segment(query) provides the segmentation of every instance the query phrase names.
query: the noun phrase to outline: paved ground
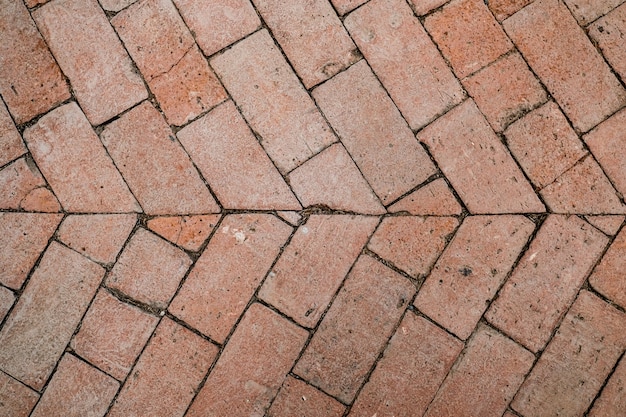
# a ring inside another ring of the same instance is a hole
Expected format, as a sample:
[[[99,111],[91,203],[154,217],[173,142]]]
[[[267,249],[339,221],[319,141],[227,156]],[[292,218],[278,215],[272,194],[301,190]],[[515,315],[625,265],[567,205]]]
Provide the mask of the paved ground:
[[[626,204],[626,2],[620,0],[95,0],[0,0],[0,417],[165,416],[429,416],[626,416]]]

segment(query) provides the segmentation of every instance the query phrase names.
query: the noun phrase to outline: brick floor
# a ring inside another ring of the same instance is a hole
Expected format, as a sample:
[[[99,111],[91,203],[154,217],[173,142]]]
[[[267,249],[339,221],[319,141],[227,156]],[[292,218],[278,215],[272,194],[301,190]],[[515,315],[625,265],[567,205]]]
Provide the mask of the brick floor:
[[[626,52],[626,1],[613,0],[0,0],[0,417],[84,416],[243,417],[444,417],[625,416],[626,358],[626,156]]]

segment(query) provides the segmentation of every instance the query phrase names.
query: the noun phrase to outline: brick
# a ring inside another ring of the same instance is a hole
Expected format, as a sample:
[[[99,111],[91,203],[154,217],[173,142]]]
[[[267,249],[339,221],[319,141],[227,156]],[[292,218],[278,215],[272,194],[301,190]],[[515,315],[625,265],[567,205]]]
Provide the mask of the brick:
[[[600,417],[605,416],[618,415],[626,413],[626,397],[622,393],[626,388],[626,360],[622,358],[620,361],[608,382],[602,390],[600,397],[595,402],[588,415],[590,417]]]
[[[279,0],[251,0],[254,4],[295,69],[297,73],[303,81],[305,87],[309,88],[326,80],[358,60],[360,56],[352,40],[348,35],[331,4],[326,0],[302,1],[283,2]]]
[[[559,329],[517,394],[511,405],[513,409],[528,417],[564,415],[583,415],[589,406],[620,356],[626,348],[626,338],[623,329],[626,324],[626,316],[589,292],[583,290],[565,318]]]
[[[510,125],[505,132],[508,147],[535,186],[541,189],[555,180],[563,173],[576,164],[577,161],[587,154],[581,141],[562,113],[554,102],[549,102]]]
[[[289,417],[293,416],[306,417],[340,417],[344,415],[345,407],[337,401],[302,381],[292,377],[288,376],[282,386],[281,389],[267,412],[267,417]]]
[[[409,0],[409,3],[414,11],[418,16],[422,16],[427,14],[431,11],[441,6],[450,0]]]
[[[55,367],[79,322],[86,310],[104,274],[104,269],[73,251],[53,241],[46,251],[40,263],[0,332],[0,345],[4,346],[0,353],[0,368],[17,379],[40,391]]]
[[[5,191],[0,197],[0,208],[5,209],[21,209],[29,211],[60,212],[61,208],[56,198],[46,187],[46,183],[44,179],[31,158],[25,157],[13,162],[0,171],[0,187]],[[36,204],[32,199],[37,199],[37,195],[42,192],[46,195],[41,195],[41,204]]]
[[[294,211],[277,211],[276,213],[279,217],[293,226],[298,226],[303,218],[298,212]]]
[[[553,183],[545,187],[540,193],[547,206],[555,213],[613,214],[625,213],[626,209],[612,185],[596,161],[591,156],[587,156],[576,165],[564,173]]]
[[[588,281],[593,288],[622,307],[626,309],[626,278],[623,273],[626,268],[626,229],[623,228],[604,255],[601,262],[596,266]]]
[[[352,402],[370,369],[400,320],[405,308],[415,292],[415,287],[410,281],[368,256],[362,256],[356,263],[345,283],[294,369],[294,373],[347,404]]]
[[[193,251],[198,251],[210,235],[219,220],[220,215],[216,214],[208,215],[181,216],[167,217],[159,217],[151,219],[147,223],[148,228],[162,237],[186,250]]]
[[[69,417],[78,417],[89,416],[100,417],[104,416],[119,387],[119,383],[112,378],[75,357],[70,354],[65,354],[59,364],[39,403],[31,415],[33,417],[43,417],[57,415],[61,415]]]
[[[287,178],[292,189],[304,207],[318,206],[325,206],[335,210],[348,211],[367,214],[383,214],[385,210],[375,193],[373,192],[350,156],[341,144],[335,144],[321,152],[291,172]]]
[[[33,126],[25,130],[24,138],[38,167],[49,183],[64,209],[73,212],[124,212],[141,211],[139,206],[83,113],[76,103],[72,102],[54,110],[43,117]],[[91,167],[87,171],[84,167]]]
[[[266,30],[261,30],[240,42],[222,54],[213,58],[210,62],[259,139],[262,145],[281,173],[287,173],[335,141],[336,138],[276,46]]]
[[[420,415],[424,413],[463,347],[462,343],[422,317],[407,313],[396,331],[382,357],[352,407],[349,416],[391,416],[406,417]]]
[[[523,55],[530,66],[539,77],[577,129],[585,133],[626,103],[626,92],[569,12],[564,4],[557,0],[537,0],[503,22],[505,29]]]
[[[165,309],[176,291],[180,282],[193,261],[184,252],[144,229],[139,228],[133,235],[119,257],[117,262],[106,279],[106,283],[109,287],[119,291],[136,300],[158,309]]]
[[[195,163],[223,206],[228,209],[269,209],[300,210],[301,206],[231,101],[221,105],[199,119],[190,124],[177,133],[178,138]]]
[[[15,296],[13,292],[8,289],[4,287],[0,287],[0,323],[2,322],[13,305],[15,300]]]
[[[470,212],[474,214],[487,214],[541,212],[546,210],[506,149],[491,129],[472,100],[467,100],[418,133],[417,138],[428,146],[439,166],[461,198]]]
[[[155,215],[194,214],[204,214],[220,212],[218,206],[187,155],[157,110],[149,102],[144,102],[107,126],[101,134],[102,141],[136,197],[146,213]]]
[[[261,22],[249,0],[173,0],[186,23],[191,30],[198,45],[207,56],[211,55],[255,31],[260,26]]]
[[[390,203],[424,181],[435,172],[435,168],[426,153],[415,140],[411,131],[397,109],[365,62],[361,61],[314,90],[313,96],[365,178],[384,204]]]
[[[46,111],[70,97],[70,93],[66,82],[50,51],[44,42],[22,1],[18,0],[2,0],[0,7],[0,24],[3,29],[3,40],[0,44],[0,66],[3,70],[0,76],[0,93],[17,124],[21,124]]]
[[[611,180],[617,190],[624,196],[626,195],[626,174],[623,169],[626,164],[626,157],[623,152],[624,146],[626,146],[626,110],[622,110],[601,124],[595,129],[583,137],[585,142],[608,176]]]
[[[569,308],[584,281],[603,251],[608,242],[607,237],[579,218],[574,216],[550,215],[544,222],[529,247],[486,314],[487,320],[504,331],[532,351],[536,352],[542,349],[551,336],[553,330]]]
[[[104,290],[100,290],[97,294],[82,323],[79,331],[71,342],[72,349],[80,356],[122,382],[125,379],[147,341],[158,323],[158,318],[148,314],[131,305],[121,302]]]
[[[368,249],[374,252],[382,258],[392,263],[396,267],[403,270],[413,277],[420,279],[426,276],[458,226],[458,219],[450,217],[428,217],[398,216],[384,218],[369,242]]]
[[[2,252],[0,259],[0,282],[10,288],[15,289],[20,289],[28,274],[41,253],[47,245],[50,238],[56,229],[62,218],[62,214],[9,213],[0,213],[0,245]]]
[[[18,131],[15,126],[11,117],[3,102],[0,99],[0,166],[2,166],[26,153],[27,150]],[[0,90],[1,86],[2,80],[0,80]]]
[[[413,215],[437,215],[446,216],[461,215],[462,208],[452,193],[445,180],[441,178],[427,184],[412,192],[405,197],[388,207],[389,213],[406,212]]]
[[[218,351],[217,347],[169,319],[164,318],[137,363],[107,416],[116,417],[135,415],[144,415],[170,417],[182,417]]]
[[[226,339],[269,269],[292,232],[291,228],[272,215],[259,213],[230,215],[225,218],[196,263],[176,297],[168,308],[170,312],[204,334],[221,343]]]
[[[58,201],[52,192],[47,187],[40,187],[32,190],[21,202],[21,207],[24,211],[45,212],[57,212],[61,211],[61,207]]]
[[[370,2],[349,15],[344,22],[368,62],[385,87],[412,129],[419,129],[461,101],[464,96],[462,88],[448,67],[430,38],[407,4],[401,0],[376,0]]]
[[[462,357],[452,369],[424,416],[429,417],[448,415],[462,415],[491,416],[502,415],[533,364],[534,356],[529,352],[487,326],[481,325],[475,334],[470,340]]]
[[[616,234],[623,223],[626,216],[620,215],[593,215],[591,216],[585,216],[585,219],[590,223],[603,232],[608,235],[613,236]]]
[[[75,95],[90,122],[95,125],[99,125],[144,99],[148,96],[142,80],[136,72],[129,57],[108,21],[103,11],[95,0],[57,0],[48,3],[33,12],[33,17],[61,68],[70,81]]]
[[[251,305],[239,324],[205,383],[186,414],[187,417],[201,417],[232,415],[250,416],[255,415],[263,415],[299,354],[308,336],[307,332],[262,305],[256,303]]]
[[[343,15],[349,12],[359,6],[368,1],[369,0],[330,0],[332,3],[335,9],[339,15]]]
[[[578,22],[583,26],[584,26],[592,22],[598,18],[606,14],[621,4],[624,0],[605,0],[600,2],[592,0],[563,0],[569,9]]]
[[[498,21],[501,21],[512,15],[527,5],[533,2],[535,0],[490,0],[488,4],[490,9]]]
[[[276,263],[259,291],[259,297],[277,308],[305,327],[314,327],[317,323],[372,233],[378,222],[378,218],[348,215],[312,215],[304,225],[300,226]]]
[[[626,51],[622,48],[624,35],[626,35],[626,5],[623,4],[612,11],[592,24],[587,28],[589,36],[600,49],[608,62],[624,81],[626,78]]]
[[[127,7],[132,4],[138,0],[98,0],[100,4],[104,10],[113,12],[117,12]]]
[[[0,371],[0,417],[28,417],[40,397],[37,393],[4,373]]]
[[[511,49],[513,45],[496,21],[485,3],[480,0],[454,0],[426,18],[424,25],[439,47],[444,57],[448,59],[458,77],[463,78],[486,66]]]

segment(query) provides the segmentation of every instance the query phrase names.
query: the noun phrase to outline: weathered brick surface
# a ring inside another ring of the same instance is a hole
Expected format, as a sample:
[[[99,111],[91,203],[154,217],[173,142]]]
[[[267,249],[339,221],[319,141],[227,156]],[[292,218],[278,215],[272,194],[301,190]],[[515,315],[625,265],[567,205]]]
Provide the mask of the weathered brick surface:
[[[626,360],[622,357],[617,367],[611,376],[606,386],[602,389],[602,393],[598,399],[595,402],[589,414],[589,417],[598,417],[625,414],[626,412],[626,397],[622,394],[626,388]]]
[[[330,0],[337,11],[339,15],[343,15],[354,9],[369,0]]]
[[[13,306],[15,299],[14,293],[10,290],[4,287],[0,287],[0,323],[3,321],[11,307]]]
[[[501,21],[505,19],[518,11],[527,5],[533,2],[535,0],[490,0],[488,4],[490,9],[498,21]]]
[[[608,235],[613,236],[618,232],[626,217],[622,215],[589,215],[584,217],[587,221]]]
[[[416,190],[387,208],[390,213],[402,212],[405,211],[413,215],[438,215],[449,216],[461,214],[462,208],[451,191],[444,179],[437,179]]]
[[[588,27],[588,33],[590,37],[600,48],[604,56],[612,67],[620,76],[622,80],[626,80],[626,52],[622,46],[624,34],[626,34],[626,4],[622,4],[611,12],[596,21]]]
[[[428,13],[434,9],[441,6],[450,0],[409,0],[409,4],[410,4],[417,15],[420,16],[424,15]]]
[[[565,3],[578,22],[583,26],[592,22],[621,4],[624,0],[606,0],[602,1],[586,0],[564,0]]]
[[[626,277],[623,273],[626,269],[626,228],[622,228],[621,232],[617,236],[589,278],[589,282],[593,288],[608,298],[622,307],[626,309]]]
[[[272,404],[267,413],[267,417],[289,417],[293,416],[306,417],[342,417],[346,408],[342,404],[308,384],[298,379],[288,376],[285,380],[278,394]]]
[[[37,393],[6,374],[0,371],[0,416],[5,417],[28,417],[40,397]]]
[[[15,159],[27,152],[21,137],[15,126],[11,117],[4,103],[0,99],[0,167]]]
[[[28,211],[59,212],[61,208],[57,199],[46,186],[46,182],[32,160],[24,157],[13,162],[0,171],[0,187],[4,192],[0,196],[0,208],[5,209],[22,209]],[[40,200],[38,204],[36,200]]]
[[[138,0],[98,0],[103,9],[107,11],[118,12]]]
[[[189,251],[198,251],[214,229],[220,217],[220,214],[211,214],[207,215],[179,216],[153,218],[147,222],[147,227],[154,232],[173,243]]]

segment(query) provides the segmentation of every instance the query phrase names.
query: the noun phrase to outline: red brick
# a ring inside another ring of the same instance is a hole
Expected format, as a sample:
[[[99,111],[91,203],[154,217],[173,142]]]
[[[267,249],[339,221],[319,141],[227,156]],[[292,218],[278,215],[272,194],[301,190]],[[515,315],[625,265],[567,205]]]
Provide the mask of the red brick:
[[[343,15],[354,9],[369,0],[330,0],[335,8],[339,15]]]
[[[356,263],[345,283],[294,369],[294,373],[347,404],[352,402],[370,369],[400,320],[405,308],[415,292],[415,287],[410,281],[368,256],[362,256]]]
[[[599,48],[606,59],[615,71],[618,73],[622,80],[626,80],[626,52],[623,47],[623,38],[626,33],[626,5],[623,4],[595,22],[588,27],[588,33],[590,37]]]
[[[10,288],[19,289],[25,280],[27,275],[46,246],[50,238],[56,229],[62,218],[62,214],[6,213],[0,213],[0,246],[2,250],[0,257],[0,282]]]
[[[512,408],[528,417],[566,415],[582,415],[587,409],[626,346],[626,336],[623,330],[626,325],[626,316],[589,292],[583,291],[565,318],[556,334],[540,358],[513,401]]]
[[[21,137],[15,126],[11,117],[1,99],[0,102],[0,167],[15,159],[27,152]],[[2,80],[0,80],[0,90],[1,86]]]
[[[159,318],[147,314],[134,306],[121,302],[104,290],[100,290],[83,320],[79,331],[71,342],[71,346],[77,354],[84,358],[94,365],[121,381],[125,379],[134,363],[156,326]]]
[[[220,215],[215,214],[211,215],[178,216],[172,217],[160,217],[152,219],[147,222],[147,227],[151,230],[178,246],[190,251],[198,251],[209,236],[218,222]]]
[[[440,178],[418,189],[395,203],[388,208],[388,211],[392,213],[403,212],[407,212],[413,215],[439,215],[443,216],[460,215],[462,211],[462,208],[450,190],[445,180]]]
[[[85,312],[104,274],[104,269],[73,251],[53,241],[46,251],[40,263],[0,332],[0,344],[3,348],[0,352],[0,368],[17,379],[36,389],[41,390],[63,352],[80,320]]]
[[[302,217],[298,212],[294,211],[277,211],[276,213],[279,217],[287,222],[293,226],[297,226],[301,223]]]
[[[422,317],[407,313],[384,353],[356,401],[350,412],[349,416],[386,416],[409,417],[423,414],[428,406],[463,347],[462,343]]]
[[[263,415],[295,361],[308,337],[307,332],[262,305],[255,303],[248,309],[225,348],[203,387],[192,404],[186,416],[191,417],[226,416],[224,415],[243,416]]]
[[[494,15],[499,22],[505,19],[518,11],[527,5],[533,2],[535,0],[489,0],[488,5]]]
[[[335,144],[321,152],[291,172],[288,177],[288,182],[304,207],[308,207],[317,205],[326,206],[332,209],[369,214],[383,214],[385,210],[354,162],[341,144]]]
[[[535,238],[486,314],[488,320],[534,352],[541,350],[549,339],[553,330],[569,308],[585,279],[602,253],[609,240],[604,235],[578,217],[570,216],[550,215],[544,222]]]
[[[418,139],[427,145],[438,164],[471,213],[476,214],[486,214],[532,212],[544,212],[544,207],[504,146],[491,129],[472,100],[468,100],[428,126],[417,135]]]
[[[582,143],[558,107],[554,102],[548,102],[509,126],[505,132],[508,147],[535,186],[542,188],[551,183],[563,173],[576,164],[577,161],[587,154]]]
[[[294,416],[305,417],[342,417],[345,411],[345,407],[337,401],[302,381],[288,376],[283,384],[281,389],[267,412],[267,417],[290,417]]]
[[[48,181],[64,209],[73,212],[129,212],[141,210],[89,123],[77,104],[72,102],[56,109],[44,116],[33,126],[25,130],[24,137],[34,159],[42,173]],[[58,0],[51,4],[58,4]]]
[[[450,217],[430,217],[396,216],[384,218],[369,242],[368,248],[384,259],[391,262],[396,267],[419,279],[426,276],[448,242],[448,238],[452,236],[458,225],[458,219]]]
[[[224,341],[243,312],[254,293],[292,232],[291,228],[270,214],[238,214],[226,216],[219,228],[196,263],[176,297],[168,308],[170,312],[201,332],[220,343]]]
[[[597,265],[589,279],[589,282],[593,288],[622,307],[626,309],[626,276],[623,275],[626,268],[626,228],[623,228],[613,242],[604,256],[601,262]]]
[[[426,153],[415,140],[411,131],[397,109],[365,62],[361,61],[314,90],[313,96],[365,178],[384,204],[388,204],[409,191],[435,173],[435,168]]]
[[[413,7],[412,8],[418,16],[422,16],[439,7],[448,2],[450,0],[409,0],[409,4]]]
[[[626,397],[622,394],[626,388],[626,360],[622,358],[617,367],[605,387],[603,388],[601,396],[597,399],[588,415],[590,417],[616,416],[626,414]]]
[[[176,291],[181,280],[193,261],[184,252],[144,229],[138,229],[132,237],[119,257],[117,262],[107,277],[106,282],[109,287],[119,291],[136,300],[159,309],[165,309]]]
[[[304,225],[300,226],[267,278],[259,293],[259,297],[271,304],[303,326],[314,327],[317,323],[375,228],[379,218],[348,215],[312,215]]]
[[[484,2],[480,0],[454,0],[441,9],[427,17],[424,23],[426,28],[440,48],[443,54],[450,62],[458,77],[462,78],[467,76],[492,62],[512,48],[512,44],[496,21]]]
[[[564,173],[553,183],[545,187],[540,193],[543,199],[552,212],[557,213],[611,214],[626,213],[626,206],[624,206],[612,185],[596,161],[591,156],[587,156],[576,165]]]
[[[58,201],[52,192],[45,187],[34,188],[28,195],[27,194],[20,204],[22,209],[26,211],[43,212],[57,212],[61,211],[61,207]]]
[[[460,85],[449,69],[430,38],[407,4],[401,0],[373,0],[349,15],[344,22],[353,37],[374,71],[381,81],[408,122],[412,129],[419,129],[462,100],[464,95]],[[363,99],[364,104],[369,100]]]
[[[508,275],[534,229],[534,223],[522,216],[479,216],[466,218],[452,241],[421,288],[415,301],[417,308],[463,340],[469,337],[498,290]]]
[[[95,0],[58,0],[48,3],[32,13],[38,26],[61,68],[72,84],[72,89],[91,124],[98,125],[127,109],[147,97],[147,92],[141,79],[134,69],[131,61],[108,21],[103,11]]]
[[[120,417],[144,415],[170,417],[182,417],[218,351],[217,347],[169,319],[164,318],[141,356],[107,416]]]
[[[508,404],[523,381],[526,374],[530,369],[534,361],[534,356],[529,352],[487,326],[481,325],[468,343],[462,358],[455,364],[430,406],[424,417],[452,415],[495,416],[504,414]]]
[[[0,287],[0,324],[6,316],[6,315],[13,305],[15,300],[15,296],[12,291],[4,287]]]
[[[335,137],[310,98],[283,57],[266,30],[262,30],[243,40],[222,54],[212,59],[211,64],[232,96],[268,154],[282,173],[288,172],[335,141]]]
[[[37,393],[4,373],[0,371],[0,417],[28,417],[40,397]]]
[[[36,417],[56,416],[75,417],[91,416],[98,417],[104,416],[119,387],[119,383],[112,378],[75,357],[70,354],[65,354],[61,360],[49,384],[31,416]]]
[[[98,0],[103,9],[108,11],[117,12],[123,9],[138,0]]]
[[[209,56],[253,32],[260,26],[260,20],[249,0],[173,0],[182,16],[205,55]]]
[[[5,209],[21,209],[33,211],[59,212],[61,208],[57,200],[46,187],[46,183],[44,179],[31,158],[24,157],[13,162],[0,171],[0,186],[3,190],[3,194],[0,197],[0,208]],[[33,207],[32,201],[33,197],[37,195],[39,189],[49,194],[47,204],[42,204],[38,207]]]
[[[176,139],[158,111],[147,101],[140,105],[107,126],[101,134],[102,141],[139,202],[147,214],[164,215],[185,214],[202,214],[219,212],[219,208],[186,153]]]
[[[231,101],[221,105],[177,133],[179,140],[196,164],[223,206],[228,209],[269,209],[300,210],[301,206]]]
[[[601,16],[606,14],[621,4],[624,0],[605,0],[601,1],[591,0],[564,0],[570,11],[581,25],[584,26],[592,22]]]
[[[16,122],[21,124],[46,111],[70,97],[70,93],[66,82],[59,68],[43,40],[22,1],[18,0],[3,0],[0,9],[0,25],[3,29],[3,40],[0,44],[0,67],[2,71],[0,75],[0,92]]]
[[[621,215],[593,215],[591,216],[585,216],[586,220],[600,230],[606,234],[612,236],[616,234],[620,227],[624,223],[625,216]]]
[[[626,92],[569,12],[565,5],[558,0],[537,0],[504,22],[504,27],[530,66],[543,82],[577,129],[586,132],[626,103]]]

